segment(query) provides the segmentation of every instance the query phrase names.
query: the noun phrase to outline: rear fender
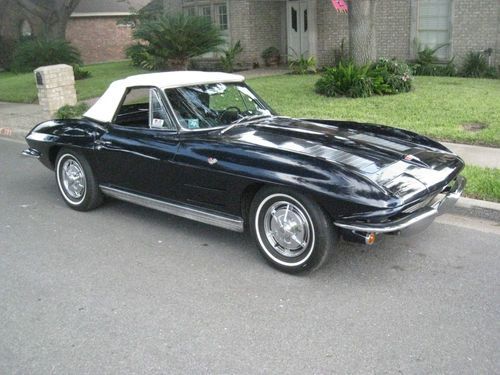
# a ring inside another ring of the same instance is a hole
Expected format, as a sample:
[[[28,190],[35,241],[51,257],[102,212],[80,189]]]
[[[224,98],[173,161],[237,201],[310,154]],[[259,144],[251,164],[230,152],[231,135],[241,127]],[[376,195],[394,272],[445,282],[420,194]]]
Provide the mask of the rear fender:
[[[75,148],[81,150],[87,157],[91,156],[88,151],[93,150],[96,138],[105,133],[105,128],[101,125],[85,119],[80,120],[52,120],[41,123],[34,127],[26,136],[26,141],[30,147],[40,153],[39,160],[48,168],[53,169],[58,151],[63,147]]]

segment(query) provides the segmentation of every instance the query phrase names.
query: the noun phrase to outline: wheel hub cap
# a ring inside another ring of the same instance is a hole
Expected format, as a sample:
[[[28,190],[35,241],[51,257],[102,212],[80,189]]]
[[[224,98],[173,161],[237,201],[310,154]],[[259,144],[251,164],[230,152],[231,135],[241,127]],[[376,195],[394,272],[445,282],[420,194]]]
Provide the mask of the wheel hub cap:
[[[80,199],[83,195],[85,191],[86,184],[85,177],[83,170],[79,163],[71,159],[64,162],[61,175],[62,180],[64,188],[68,195],[72,198],[76,199]]]
[[[281,201],[273,204],[269,207],[265,215],[264,222],[264,227],[267,238],[275,250],[282,255],[286,257],[296,257],[302,254],[306,249],[309,243],[310,235],[310,227],[305,215],[300,208],[289,202]]]

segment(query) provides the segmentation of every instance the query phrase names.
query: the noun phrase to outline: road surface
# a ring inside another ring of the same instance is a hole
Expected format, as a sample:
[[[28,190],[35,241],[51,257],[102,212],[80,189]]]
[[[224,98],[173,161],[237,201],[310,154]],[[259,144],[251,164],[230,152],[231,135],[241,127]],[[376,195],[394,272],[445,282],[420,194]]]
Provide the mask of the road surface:
[[[293,276],[278,272],[265,263],[248,236],[219,229],[113,200],[93,212],[81,213],[68,209],[57,191],[53,173],[34,160],[19,156],[24,144],[0,139],[0,374],[73,374],[254,373],[425,374],[434,373],[491,374],[500,372],[500,225],[491,221],[444,215],[420,236],[407,238],[389,237],[372,247],[343,243],[326,266],[312,274]]]

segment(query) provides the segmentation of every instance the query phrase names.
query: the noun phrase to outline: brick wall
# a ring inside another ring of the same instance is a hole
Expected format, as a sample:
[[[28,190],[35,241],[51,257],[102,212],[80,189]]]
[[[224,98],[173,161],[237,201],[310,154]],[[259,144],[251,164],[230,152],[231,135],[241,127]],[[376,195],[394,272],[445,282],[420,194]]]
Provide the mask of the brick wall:
[[[317,2],[317,31],[318,35],[317,50],[317,61],[320,66],[333,64],[335,50],[340,48],[343,39],[344,40],[345,48],[348,49],[348,15],[346,14],[336,12],[331,4],[325,2],[321,0]]]
[[[452,53],[455,57],[455,61],[459,66],[467,52],[472,50],[476,51],[483,50],[490,47],[495,49],[493,64],[500,65],[500,0],[483,0],[479,1],[461,0],[452,0],[452,28],[451,32]],[[416,13],[418,0],[379,0],[377,5],[376,20],[377,44],[377,57],[397,58],[407,60],[414,57],[413,45],[416,34],[416,14],[412,14],[412,8]],[[328,64],[332,60],[333,50],[339,47],[341,40],[345,38],[346,48],[348,44],[348,15],[336,13],[328,2],[318,0],[318,61],[321,65]]]
[[[406,60],[410,58],[411,28],[411,15],[410,0],[385,0],[377,2],[376,17],[375,25],[377,36],[377,57],[396,58]]]
[[[257,57],[258,61],[262,62],[260,55],[265,49],[272,46],[279,49],[282,56],[286,56],[286,3],[278,1],[252,1],[250,4],[250,19],[258,21],[258,27],[254,28],[251,34],[253,39],[252,45],[248,47],[250,53],[255,57]]]
[[[459,65],[468,51],[478,51],[490,48],[495,49],[497,44],[499,29],[499,23],[500,1],[496,0],[483,0],[479,1],[461,0],[455,0],[452,15],[453,19],[452,30],[452,52],[456,57],[456,61]],[[496,64],[500,64],[500,60],[497,59]],[[499,52],[496,50],[497,56]]]
[[[240,59],[250,63],[260,60],[260,53],[266,48],[273,45],[279,48],[286,57],[286,1],[274,0],[228,0],[231,44],[240,40],[245,50]],[[460,64],[468,51],[485,49],[490,47],[495,49],[496,65],[500,64],[500,0],[453,0],[452,24],[452,54],[457,57],[455,61]],[[416,35],[416,15],[418,0],[377,0],[376,25],[378,57],[397,58],[407,60],[414,57],[414,39]],[[334,10],[329,0],[316,0],[317,20],[317,59],[320,66],[333,63],[334,50],[339,49],[343,39],[348,49],[348,15],[339,13]],[[172,6],[177,7],[180,0],[170,0]],[[194,0],[190,3],[201,3],[202,1]]]
[[[66,29],[66,39],[70,42],[80,51],[84,63],[91,63],[107,61],[120,60],[126,58],[124,51],[125,47],[133,43],[131,35],[131,27],[116,25],[120,17],[79,17],[77,18],[71,18]]]

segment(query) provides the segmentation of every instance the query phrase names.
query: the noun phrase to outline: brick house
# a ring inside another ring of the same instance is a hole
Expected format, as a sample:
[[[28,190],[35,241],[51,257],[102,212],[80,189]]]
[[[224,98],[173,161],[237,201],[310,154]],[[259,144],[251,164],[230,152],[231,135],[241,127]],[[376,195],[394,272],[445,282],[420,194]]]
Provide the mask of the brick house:
[[[343,39],[348,46],[348,15],[334,11],[330,0],[163,0],[170,12],[181,12],[209,17],[220,27],[230,44],[240,40],[244,48],[241,59],[247,63],[262,62],[260,56],[264,49],[271,46],[277,47],[283,56],[298,54],[314,55],[321,66],[332,62],[334,51],[339,49]],[[493,64],[500,65],[500,0],[378,0],[376,17],[377,49],[379,57],[396,57],[405,61],[415,57],[417,40],[423,45],[432,47],[444,43],[450,43],[447,47],[440,49],[437,55],[444,60],[456,56],[456,62],[460,62],[464,55],[471,50],[477,51],[491,48],[495,51],[492,57]]]
[[[132,43],[131,30],[130,25],[118,23],[125,16],[130,15],[132,11],[140,9],[152,0],[81,0],[68,21],[66,31],[66,39],[80,50],[84,63],[89,63],[125,59],[124,48]],[[43,35],[45,30],[45,21],[37,16],[28,12],[15,1],[8,0],[0,11],[0,67],[4,61],[7,53],[11,53],[14,45],[21,37],[38,37]]]
[[[81,0],[81,1],[71,16],[66,29],[66,39],[80,51],[84,63],[89,63],[118,60],[126,58],[124,48],[132,43],[132,30],[129,24],[119,22],[124,17],[131,14],[132,11],[140,9],[147,4],[150,0]]]

